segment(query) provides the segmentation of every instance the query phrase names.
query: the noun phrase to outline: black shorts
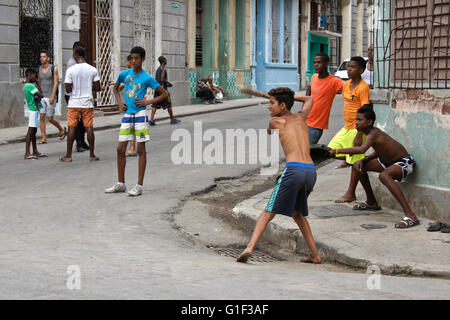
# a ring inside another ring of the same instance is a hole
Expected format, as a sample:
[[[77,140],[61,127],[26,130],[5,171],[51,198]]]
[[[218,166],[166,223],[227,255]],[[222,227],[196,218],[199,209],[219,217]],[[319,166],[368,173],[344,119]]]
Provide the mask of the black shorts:
[[[168,91],[168,95],[167,99],[164,100],[156,103],[152,105],[153,108],[157,108],[158,109],[163,108],[161,109],[166,109],[170,107],[172,107],[171,98],[170,94]],[[155,91],[154,96],[154,98],[156,98],[161,95],[158,93],[160,92]]]

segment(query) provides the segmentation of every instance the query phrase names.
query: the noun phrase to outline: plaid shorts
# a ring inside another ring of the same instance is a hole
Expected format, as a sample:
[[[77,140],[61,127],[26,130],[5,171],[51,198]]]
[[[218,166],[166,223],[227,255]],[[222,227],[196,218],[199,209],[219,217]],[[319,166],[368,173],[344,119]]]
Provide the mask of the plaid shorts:
[[[126,113],[122,119],[121,124],[119,138],[119,142],[128,141],[132,141],[135,137],[137,142],[145,142],[150,140],[148,120],[147,110],[142,110],[136,113]]]

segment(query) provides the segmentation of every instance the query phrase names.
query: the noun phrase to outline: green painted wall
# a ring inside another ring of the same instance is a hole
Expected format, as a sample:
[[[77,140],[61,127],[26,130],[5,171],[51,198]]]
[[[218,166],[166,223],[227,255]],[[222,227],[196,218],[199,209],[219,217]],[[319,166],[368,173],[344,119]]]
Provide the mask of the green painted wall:
[[[235,29],[236,27],[235,38],[235,69],[245,69],[245,4],[246,0],[236,0],[236,24]]]
[[[314,65],[314,58],[317,53],[324,52],[329,55],[330,55],[330,42],[329,38],[316,35],[312,34],[308,30],[308,68],[306,74],[309,78],[310,81],[312,76],[315,72]],[[320,50],[322,46],[323,50]]]
[[[202,13],[202,28],[203,44],[202,48],[203,56],[203,65],[196,70],[198,71],[197,78],[200,79],[204,76],[211,75],[213,70],[215,53],[214,39],[215,31],[214,19],[215,15],[215,1],[202,1],[203,12]]]
[[[229,68],[229,11],[230,13],[229,4],[229,0],[219,0],[219,32],[218,55],[219,77],[219,85],[224,89],[227,85],[227,72]]]
[[[415,159],[417,163],[415,173],[408,177],[406,181],[410,183],[428,185],[450,189],[450,170],[449,166],[450,152],[450,132],[448,116],[414,111],[409,112],[392,109],[388,104],[374,104],[374,110],[376,113],[376,126],[380,128],[404,145],[407,150]]]

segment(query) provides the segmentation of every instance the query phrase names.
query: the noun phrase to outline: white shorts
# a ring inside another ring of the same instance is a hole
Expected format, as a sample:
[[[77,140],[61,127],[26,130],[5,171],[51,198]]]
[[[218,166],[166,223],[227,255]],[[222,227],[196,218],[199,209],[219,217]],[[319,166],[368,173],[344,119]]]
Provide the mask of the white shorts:
[[[119,142],[136,140],[136,142],[145,142],[150,140],[147,110],[142,110],[136,113],[125,113],[122,119],[121,124],[119,138]]]
[[[47,117],[54,117],[56,106],[56,100],[55,98],[55,102],[52,104],[49,103],[49,98],[45,98],[45,97],[41,99],[41,103],[43,107],[40,111],[40,114],[46,114]]]
[[[40,122],[39,119],[39,111],[33,111],[29,110],[29,116],[28,127],[31,127],[35,128],[39,127]]]

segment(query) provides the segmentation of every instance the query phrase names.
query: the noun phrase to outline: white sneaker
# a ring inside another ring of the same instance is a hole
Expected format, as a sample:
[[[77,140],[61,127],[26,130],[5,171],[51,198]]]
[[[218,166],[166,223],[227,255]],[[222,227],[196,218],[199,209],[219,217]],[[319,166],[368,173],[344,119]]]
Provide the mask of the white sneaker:
[[[137,184],[137,185],[134,186],[128,193],[129,196],[137,196],[141,195],[143,191],[143,187]]]
[[[125,192],[126,190],[126,185],[118,182],[113,186],[104,190],[105,193],[114,193]]]

